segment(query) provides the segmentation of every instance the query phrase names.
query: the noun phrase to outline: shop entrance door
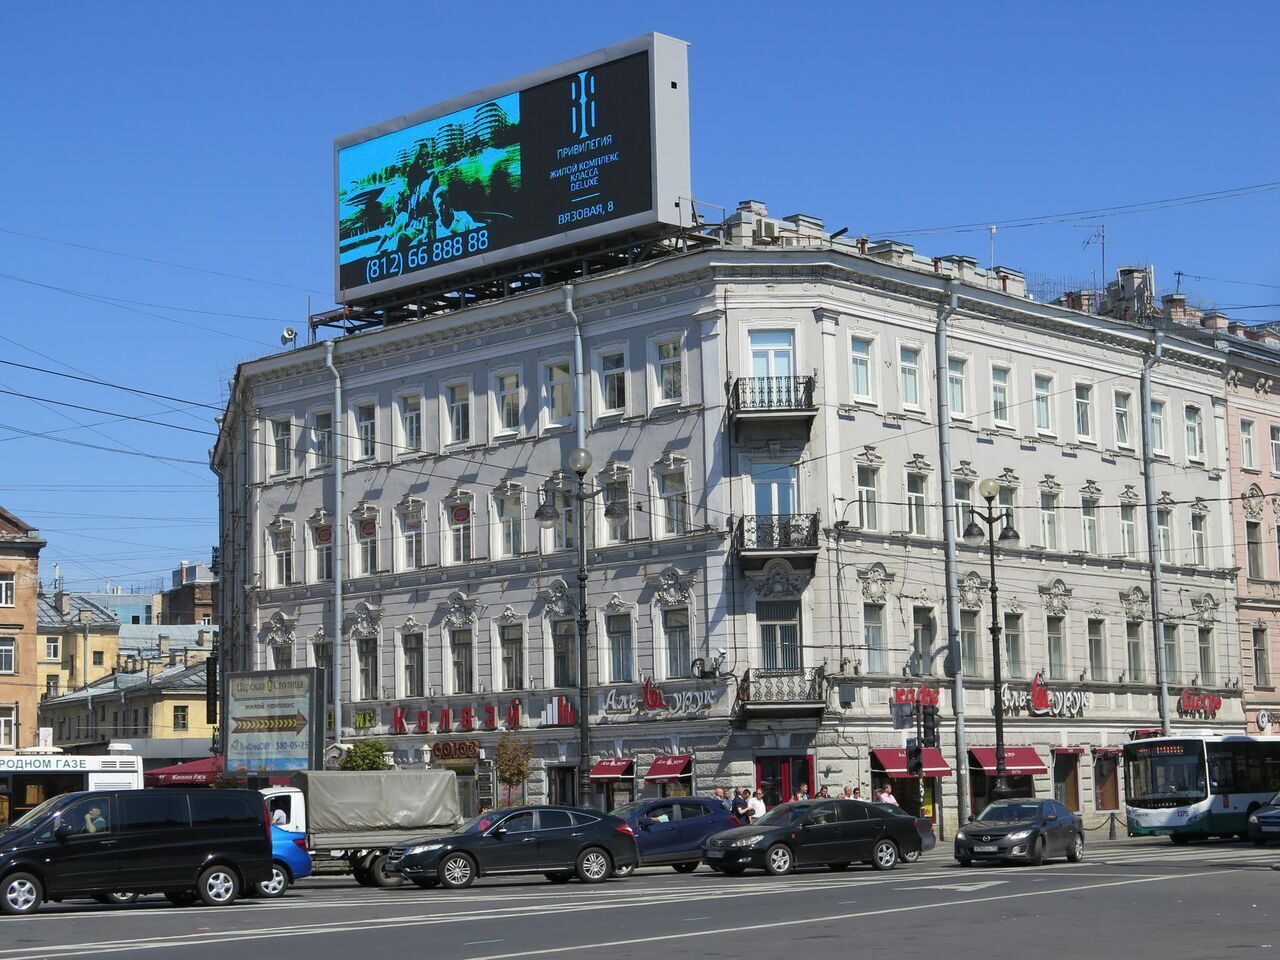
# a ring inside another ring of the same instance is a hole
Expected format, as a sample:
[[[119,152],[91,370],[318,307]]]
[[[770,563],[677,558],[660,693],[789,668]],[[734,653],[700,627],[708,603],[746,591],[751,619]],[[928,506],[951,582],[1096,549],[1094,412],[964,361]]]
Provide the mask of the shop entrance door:
[[[768,809],[788,801],[802,786],[807,788],[810,796],[815,795],[813,757],[809,755],[793,755],[789,756],[759,756],[755,758],[757,788],[763,791],[765,804]]]
[[[1054,798],[1069,810],[1078,814],[1081,809],[1079,787],[1079,758],[1077,754],[1054,753]]]
[[[577,778],[577,767],[555,767],[547,768],[548,784],[548,801],[549,805],[566,806],[576,806]]]

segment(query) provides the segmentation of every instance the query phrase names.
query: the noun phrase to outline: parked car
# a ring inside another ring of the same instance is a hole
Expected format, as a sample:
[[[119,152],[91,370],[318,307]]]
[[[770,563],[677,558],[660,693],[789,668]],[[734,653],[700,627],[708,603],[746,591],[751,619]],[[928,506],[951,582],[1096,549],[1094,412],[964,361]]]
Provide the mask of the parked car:
[[[912,814],[893,804],[880,803],[871,804],[891,815],[912,819],[921,839],[921,848],[917,852],[903,852],[903,859],[907,862],[916,862],[922,854],[931,850],[936,846],[937,840],[932,819],[925,817],[917,818]]]
[[[740,821],[714,797],[681,797],[637,801],[614,809],[611,814],[628,822],[635,832],[640,866],[670,865],[679,873],[692,873],[701,863],[703,843],[711,835],[740,825]],[[616,871],[614,875],[625,875],[635,868],[631,867]]]
[[[542,873],[553,882],[566,882],[574,876],[587,883],[603,882],[617,871],[621,876],[634,870],[638,857],[634,829],[625,820],[596,811],[554,806],[527,806],[487,812],[472,819],[451,835],[426,838],[391,848],[387,858],[387,871],[423,887],[466,888],[480,875]]]
[[[921,851],[921,837],[912,818],[889,813],[875,805],[857,800],[836,799],[791,802],[777,806],[749,826],[734,828],[708,838],[702,854],[709,867],[729,875],[740,875],[749,867],[764,869],[772,875],[786,875],[799,866],[823,864],[835,871],[845,870],[852,862],[867,862],[879,870],[893,869],[903,857]]]
[[[174,904],[190,905],[198,899],[210,906],[232,904],[241,891],[271,877],[270,826],[262,796],[255,791],[166,789],[110,792],[72,792],[45,801],[0,833],[0,911],[9,914],[34,914],[44,901],[88,897],[112,902],[128,902],[139,894],[162,893]]]
[[[1038,865],[1049,857],[1064,856],[1071,862],[1078,862],[1084,857],[1084,832],[1081,820],[1055,800],[1024,798],[997,801],[990,804],[960,830],[955,839],[955,858],[962,867],[967,867],[975,860],[995,860]]]
[[[257,896],[268,898],[281,898],[290,886],[297,880],[310,876],[312,869],[312,861],[308,851],[306,834],[286,830],[273,824],[271,828],[272,848],[272,877],[253,886],[252,891]]]
[[[1272,840],[1280,840],[1280,793],[1276,794],[1268,803],[1253,810],[1249,815],[1247,825],[1247,833],[1250,839],[1257,845],[1262,845]]]

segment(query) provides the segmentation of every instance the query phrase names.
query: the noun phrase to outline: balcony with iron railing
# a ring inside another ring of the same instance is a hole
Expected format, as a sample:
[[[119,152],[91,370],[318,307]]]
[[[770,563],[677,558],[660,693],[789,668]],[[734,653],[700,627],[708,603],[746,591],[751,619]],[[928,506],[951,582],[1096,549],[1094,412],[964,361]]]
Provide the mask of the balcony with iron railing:
[[[736,419],[742,420],[769,419],[797,419],[810,420],[816,415],[817,409],[815,398],[816,376],[760,376],[756,377],[738,377],[733,384],[730,399],[731,414]]]
[[[757,569],[774,557],[788,560],[796,567],[812,567],[816,560],[819,548],[818,514],[814,513],[789,514],[746,515],[740,518],[735,534],[735,548],[744,569]]]
[[[739,688],[739,698],[742,715],[746,718],[766,716],[773,717],[821,717],[826,710],[825,679],[820,668],[750,668],[745,673]]]

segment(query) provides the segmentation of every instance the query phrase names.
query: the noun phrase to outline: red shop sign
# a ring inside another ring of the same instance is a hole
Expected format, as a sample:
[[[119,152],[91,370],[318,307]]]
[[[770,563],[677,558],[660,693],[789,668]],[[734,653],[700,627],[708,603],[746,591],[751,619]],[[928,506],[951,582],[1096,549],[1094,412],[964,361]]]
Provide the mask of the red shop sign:
[[[1215,718],[1223,706],[1223,699],[1219,696],[1196,691],[1189,689],[1184,689],[1178,701],[1178,711],[1182,714],[1196,714],[1210,719]]]
[[[936,687],[896,687],[892,689],[893,704],[917,704],[925,706],[940,706],[941,696],[940,689]]]

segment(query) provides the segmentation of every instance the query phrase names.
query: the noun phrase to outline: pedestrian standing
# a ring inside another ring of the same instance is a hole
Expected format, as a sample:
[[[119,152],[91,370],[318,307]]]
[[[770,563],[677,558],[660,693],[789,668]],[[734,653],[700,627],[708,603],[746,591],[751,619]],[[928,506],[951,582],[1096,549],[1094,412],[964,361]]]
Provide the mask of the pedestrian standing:
[[[766,809],[763,790],[758,788],[751,797],[749,803],[750,817],[753,822],[766,813]]]
[[[830,799],[830,795],[828,786],[823,785],[820,789],[816,799]]]
[[[731,806],[732,813],[741,823],[745,824],[749,822],[749,800],[750,792],[747,788],[743,788],[740,792],[735,790]]]
[[[732,810],[730,802],[723,787],[716,787],[714,793],[715,797],[720,803],[726,811],[732,812]]]
[[[886,780],[880,797],[879,802],[895,806],[899,806],[897,799],[893,794],[891,784]]]
[[[855,799],[855,794],[854,789],[851,785],[847,784],[843,787],[842,799]]]
[[[852,795],[852,799],[862,800],[862,794],[860,786],[853,787]]]

